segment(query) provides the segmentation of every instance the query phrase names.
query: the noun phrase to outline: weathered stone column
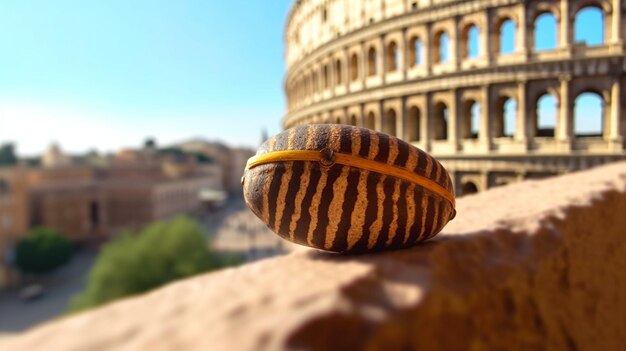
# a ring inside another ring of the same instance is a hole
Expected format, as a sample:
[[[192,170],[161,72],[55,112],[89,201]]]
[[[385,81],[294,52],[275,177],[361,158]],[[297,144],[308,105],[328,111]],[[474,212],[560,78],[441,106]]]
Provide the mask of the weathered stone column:
[[[623,149],[624,134],[623,136],[624,130],[621,106],[621,82],[620,78],[615,78],[612,84],[611,91],[610,121],[609,124],[610,128],[609,137],[610,149],[615,151]]]
[[[395,136],[406,140],[404,132],[405,130],[407,114],[406,107],[406,97],[402,97],[401,100],[401,105],[398,112],[397,111],[396,120],[396,127]]]
[[[568,75],[560,77],[560,90],[559,113],[559,117],[557,121],[557,129],[556,138],[561,145],[560,148],[569,149],[571,148],[572,129],[572,120],[570,92],[570,78]]]
[[[517,98],[516,127],[515,140],[524,143],[528,143],[529,132],[531,124],[531,117],[534,116],[534,113],[529,113],[532,111],[527,111],[527,101],[526,82],[522,81],[517,84],[518,89]]]
[[[479,46],[479,56],[488,62],[491,62],[493,56],[492,51],[491,38],[494,37],[491,28],[491,23],[489,13],[489,11],[485,11],[483,19],[483,26],[479,30],[480,35]]]
[[[402,31],[402,42],[399,46],[399,65],[398,69],[400,69],[402,73],[402,80],[406,82],[408,70],[410,66],[409,59],[409,48],[410,44],[407,37],[407,30],[405,27]]]
[[[343,83],[345,87],[347,93],[350,92],[351,74],[350,76],[351,72],[350,73],[351,67],[350,56],[348,47],[345,47],[343,51],[344,51],[343,58],[344,56],[344,66],[342,70],[343,78]]]
[[[459,69],[462,59],[460,56],[460,52],[459,47],[461,40],[460,40],[458,19],[454,18],[454,24],[451,29],[449,33],[448,47],[449,55],[449,61],[451,65],[457,69]]]
[[[359,68],[358,66],[362,87],[362,89],[365,89],[367,85],[366,84],[368,76],[368,51],[367,47],[364,42],[360,42],[361,49],[361,53],[360,57]]]
[[[426,26],[426,37],[422,39],[422,59],[425,61],[423,62],[429,75],[432,74],[432,54],[433,56],[432,49],[432,23],[428,23]]]
[[[375,130],[378,131],[382,131],[383,121],[384,115],[383,117],[384,111],[383,106],[383,102],[382,100],[377,103],[377,112],[375,115]]]
[[[459,114],[458,107],[459,105],[457,99],[457,90],[453,88],[452,93],[452,99],[450,99],[450,106],[448,106],[448,140],[449,144],[453,145],[454,150],[458,150],[458,129],[460,113]]]
[[[571,28],[569,12],[569,4],[570,0],[561,0],[560,5],[559,28],[559,42],[558,46],[562,49],[566,50],[570,50],[572,42],[571,37]]]
[[[518,21],[516,31],[516,52],[517,52],[523,55],[527,55],[528,49],[528,29],[526,10],[525,3],[518,4]]]
[[[379,41],[380,51],[379,49],[376,65],[377,63],[377,74],[380,78],[381,84],[384,85],[386,81],[386,71],[387,49],[385,44],[385,40],[384,34],[380,36]]]
[[[366,125],[365,117],[366,119],[366,117],[364,109],[364,104],[362,103],[360,104],[359,105],[359,114],[357,117],[357,125],[361,127],[365,127]]]
[[[489,151],[492,145],[491,116],[491,102],[490,89],[489,85],[486,85],[481,88],[482,103],[481,101],[481,110],[480,123],[479,138],[481,146],[485,151]]]
[[[431,127],[432,127],[430,122],[432,119],[430,116],[432,110],[431,105],[431,96],[428,92],[424,96],[421,113],[419,117],[420,119],[420,141],[422,142],[425,149],[424,151],[430,151],[431,147],[431,137],[432,139]]]
[[[621,8],[622,4],[622,0],[612,0],[612,25],[611,29],[612,35],[612,40],[611,40],[613,44],[620,44],[623,42],[622,23],[621,14],[622,16]]]

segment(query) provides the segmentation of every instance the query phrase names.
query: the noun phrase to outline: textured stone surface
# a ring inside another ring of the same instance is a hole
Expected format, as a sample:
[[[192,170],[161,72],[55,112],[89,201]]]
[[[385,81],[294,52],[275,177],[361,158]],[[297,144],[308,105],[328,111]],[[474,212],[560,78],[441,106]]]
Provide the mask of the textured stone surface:
[[[454,350],[618,350],[626,341],[626,162],[546,180],[520,183],[461,199],[458,203],[458,216],[435,240],[411,249],[361,256],[343,256],[306,250],[244,266],[175,283],[151,293],[112,304],[90,312],[52,322],[24,334],[0,340],[0,350],[167,350],[210,349],[214,350],[337,349],[395,350],[403,349]]]

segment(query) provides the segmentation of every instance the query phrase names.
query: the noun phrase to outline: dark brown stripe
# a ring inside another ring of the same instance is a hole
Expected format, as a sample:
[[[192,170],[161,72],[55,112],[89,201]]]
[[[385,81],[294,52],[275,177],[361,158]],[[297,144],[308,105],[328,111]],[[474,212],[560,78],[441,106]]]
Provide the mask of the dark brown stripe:
[[[352,154],[352,141],[353,133],[356,129],[354,128],[342,126],[340,132],[340,150],[339,150],[341,153]]]
[[[361,147],[358,154],[359,156],[367,158],[369,154],[371,142],[370,130],[362,128],[361,128],[360,132],[361,142]]]
[[[440,177],[440,176],[442,172],[443,174],[441,165],[436,161],[433,159],[431,159],[433,166],[431,169],[431,173],[429,177],[431,179],[436,181],[437,182]]]
[[[304,162],[293,162],[292,169],[292,175],[289,183],[288,188],[285,199],[286,203],[281,220],[279,231],[281,233],[285,233],[286,236],[289,232],[289,226],[295,211],[295,203],[294,203],[298,189],[299,191],[301,177],[304,172]]]
[[[336,237],[332,247],[332,251],[341,252],[346,250],[348,246],[347,237],[348,229],[351,222],[351,215],[355,208],[357,197],[357,190],[359,181],[360,171],[355,169],[351,169],[348,174],[347,181],[347,186],[342,207],[342,215],[339,223]]]
[[[251,209],[258,217],[262,219],[263,197],[263,185],[267,177],[267,171],[268,165],[262,165],[252,170],[246,171],[245,178],[246,199],[249,204]]]
[[[392,195],[394,191],[394,187],[395,179],[392,177],[387,177],[383,182],[383,191],[386,195],[383,201],[382,228],[374,247],[375,250],[379,250],[385,248],[387,240],[388,240],[391,223],[393,219],[393,200]]]
[[[426,216],[426,220],[425,231],[423,237],[418,240],[424,240],[430,237],[431,233],[432,233],[433,227],[435,208],[436,205],[434,196],[431,194],[426,195],[427,196],[427,200],[428,206],[425,214]]]
[[[397,145],[398,149],[398,155],[394,163],[397,166],[402,167],[406,167],[406,163],[408,159],[409,151],[409,145],[405,142],[401,140],[398,139]]]
[[[315,247],[320,248],[324,248],[326,239],[326,231],[329,221],[328,211],[333,197],[333,184],[339,177],[344,166],[340,165],[335,165],[328,170],[328,176],[327,181],[322,193],[318,210],[317,226],[314,232],[312,241]]]
[[[329,146],[330,142],[330,134],[331,126],[327,124],[326,125],[322,125],[318,126],[318,127],[315,134],[314,147],[315,150],[320,150]]]
[[[269,219],[268,224],[275,232],[279,228],[274,228],[276,211],[277,205],[277,197],[282,179],[283,175],[287,172],[285,168],[284,163],[282,162],[274,164],[275,171],[271,181],[270,187],[268,193],[270,194],[268,204]]]
[[[418,149],[418,154],[417,156],[418,158],[416,166],[414,173],[416,173],[422,175],[426,175],[427,159],[428,155],[422,151]]]
[[[406,200],[405,202],[406,193],[410,183],[406,181],[401,181],[399,191],[400,195],[397,206],[398,210],[397,226],[397,230],[396,234],[391,243],[390,248],[396,248],[401,246],[403,242],[404,236],[406,230],[406,226],[408,222]]]
[[[379,145],[378,143],[379,149],[378,153],[374,158],[374,160],[383,163],[387,163],[389,155],[389,151],[390,147],[389,142],[389,136],[385,134],[379,133],[378,132],[379,140]]]
[[[308,185],[302,204],[301,216],[296,225],[296,228],[294,234],[294,242],[308,246],[307,239],[308,229],[311,218],[309,211],[312,201],[314,195],[321,176],[321,172],[318,163],[311,163],[311,180]]]
[[[359,241],[354,245],[353,250],[362,252],[368,250],[368,243],[370,235],[370,228],[376,219],[378,214],[377,203],[377,196],[376,187],[381,175],[371,172],[367,175],[366,187],[368,198],[368,203],[365,212],[365,222],[362,229],[363,230],[363,234]],[[361,211],[364,209],[355,209],[355,211]]]

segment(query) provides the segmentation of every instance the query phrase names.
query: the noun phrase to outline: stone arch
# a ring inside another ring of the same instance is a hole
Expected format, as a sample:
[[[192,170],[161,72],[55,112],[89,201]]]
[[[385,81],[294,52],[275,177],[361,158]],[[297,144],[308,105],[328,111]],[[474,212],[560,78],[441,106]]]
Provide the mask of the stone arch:
[[[534,18],[533,23],[533,44],[532,46],[534,51],[547,51],[556,49],[558,44],[558,26],[557,15],[548,9],[541,9]]]
[[[371,46],[368,51],[368,76],[373,76],[377,75],[378,59],[378,54],[376,48],[373,46]]]
[[[461,32],[461,57],[465,59],[470,58],[477,58],[480,54],[479,49],[480,31],[478,26],[473,22],[468,22],[463,28]]]
[[[320,74],[317,69],[314,73],[313,71],[313,93],[317,94],[320,90]]]
[[[419,36],[412,36],[409,42],[409,63],[410,67],[420,66],[422,64],[423,46],[422,48],[423,43]]]
[[[392,72],[397,71],[399,67],[399,51],[398,46],[395,41],[391,41],[387,46],[386,55],[386,72]]]
[[[357,120],[357,116],[354,114],[352,114],[349,119],[349,124],[353,126],[357,126],[358,124]]]
[[[338,58],[335,62],[335,79],[336,85],[339,85],[343,84],[343,71],[342,67],[343,65],[341,60],[339,59]]]
[[[364,127],[373,130],[375,130],[375,126],[376,124],[375,119],[376,121],[376,116],[374,112],[372,111],[371,111],[365,116]]]
[[[357,81],[359,76],[359,67],[358,56],[355,52],[351,55],[350,62],[350,77],[352,82]]]
[[[330,85],[330,71],[328,63],[323,66],[323,88],[325,89],[329,89]]]
[[[600,137],[604,135],[603,131],[605,130],[604,124],[607,104],[601,93],[593,90],[585,90],[576,96],[574,103],[573,129],[575,137]]]
[[[558,97],[551,93],[546,91],[539,95],[536,100],[535,107],[535,113],[536,117],[534,121],[535,132],[535,136],[540,137],[554,137],[555,135],[558,113]]]
[[[444,102],[440,101],[435,104],[433,111],[434,115],[433,122],[433,140],[448,140],[448,129],[449,113],[448,106]]]
[[[477,193],[479,192],[478,187],[473,181],[469,180],[468,180],[464,182],[463,181],[461,189],[461,194],[459,195],[463,196]]]
[[[501,96],[496,100],[495,107],[495,118],[493,121],[493,125],[494,137],[498,137],[513,138],[516,132],[517,116],[517,100],[509,96]]]
[[[449,46],[450,46],[448,33],[444,30],[437,31],[433,38],[432,47],[433,62],[438,63],[445,63],[449,61]]]
[[[606,35],[605,30],[606,27],[605,22],[605,14],[600,4],[594,3],[583,5],[575,12],[573,29],[574,33],[574,39],[576,43],[584,43],[588,46],[596,46],[604,44]],[[593,31],[586,30],[589,26],[593,26],[595,28],[601,28],[600,34],[598,35]]]
[[[464,101],[462,105],[462,114],[460,122],[461,122],[460,130],[461,134],[461,138],[466,139],[477,139],[478,137],[480,121],[480,103],[477,102],[477,100],[471,98]]]
[[[497,38],[494,42],[495,48],[495,52],[499,55],[504,55],[513,53],[515,49],[517,37],[516,33],[517,29],[517,24],[511,18],[507,16],[502,16],[496,23],[495,29],[496,27]]]
[[[396,111],[392,108],[391,108],[386,111],[384,121],[383,119],[382,132],[383,132],[392,136],[396,136],[397,115]]]
[[[407,126],[406,137],[408,141],[419,141],[421,132],[420,127],[420,122],[421,114],[420,109],[416,106],[411,106],[408,110],[407,122]]]

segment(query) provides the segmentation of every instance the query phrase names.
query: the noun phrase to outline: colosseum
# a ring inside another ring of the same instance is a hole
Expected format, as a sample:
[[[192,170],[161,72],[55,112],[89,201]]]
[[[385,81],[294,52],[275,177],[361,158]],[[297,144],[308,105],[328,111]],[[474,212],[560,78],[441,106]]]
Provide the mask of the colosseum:
[[[337,123],[361,126],[395,135],[436,156],[452,174],[458,196],[515,181],[549,176],[626,158],[625,140],[626,124],[624,74],[626,67],[624,38],[626,33],[622,0],[553,0],[531,1],[507,0],[299,0],[293,4],[287,18],[285,38],[287,113],[283,121],[284,129],[307,123]],[[601,33],[599,41],[584,40],[585,36],[595,31]],[[598,105],[587,109],[579,102],[586,99]],[[596,16],[599,21],[586,23],[587,14]]]

